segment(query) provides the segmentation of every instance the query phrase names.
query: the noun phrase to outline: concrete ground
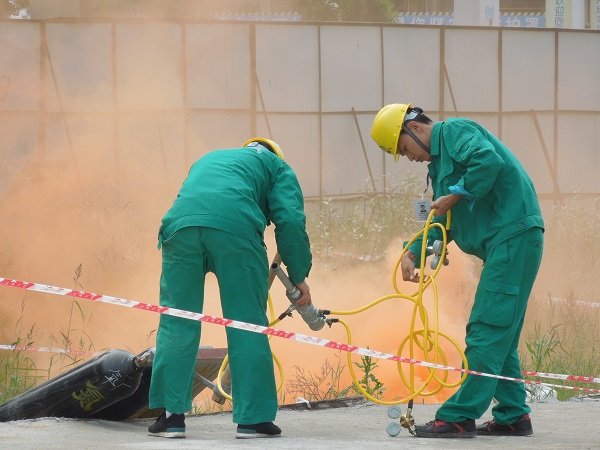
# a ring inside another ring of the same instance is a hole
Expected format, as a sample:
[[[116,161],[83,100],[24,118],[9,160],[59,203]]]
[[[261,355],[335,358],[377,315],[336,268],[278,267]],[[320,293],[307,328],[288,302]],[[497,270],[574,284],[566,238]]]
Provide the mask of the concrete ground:
[[[283,429],[283,437],[271,439],[236,440],[230,413],[186,417],[186,439],[167,439],[148,436],[145,429],[154,421],[148,419],[125,422],[47,418],[0,423],[0,448],[42,449],[113,449],[118,448],[141,449],[265,449],[383,449],[387,448],[420,449],[600,449],[600,399],[586,398],[565,402],[551,401],[531,404],[534,435],[527,437],[478,437],[470,439],[433,439],[413,438],[405,428],[397,437],[390,437],[385,430],[390,421],[386,407],[361,402],[342,407],[314,408],[309,410],[281,409],[275,422]],[[418,425],[432,419],[437,405],[414,405],[413,414]],[[489,410],[482,420],[491,418]]]

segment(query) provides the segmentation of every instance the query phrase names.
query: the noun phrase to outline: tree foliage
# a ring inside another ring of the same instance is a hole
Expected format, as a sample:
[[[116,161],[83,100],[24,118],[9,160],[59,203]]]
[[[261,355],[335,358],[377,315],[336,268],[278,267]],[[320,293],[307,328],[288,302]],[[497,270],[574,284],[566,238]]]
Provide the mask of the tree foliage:
[[[258,0],[99,0],[85,0],[80,3],[80,17],[140,17],[189,18],[203,19],[210,18],[211,13],[235,12],[240,13],[257,12],[298,12],[304,21],[374,22],[385,23],[394,21],[398,14],[397,0],[288,0],[272,5]],[[31,10],[29,0],[0,0],[0,18],[15,17]],[[48,10],[48,5],[44,4],[44,8]],[[35,10],[32,15],[35,19]],[[276,8],[268,11],[272,7]]]
[[[356,22],[393,22],[398,14],[397,8],[392,0],[295,0],[293,7],[301,14],[303,20],[316,21],[333,21]]]
[[[14,18],[20,16],[27,12],[30,7],[29,0],[0,0],[0,18],[5,19],[10,18]]]

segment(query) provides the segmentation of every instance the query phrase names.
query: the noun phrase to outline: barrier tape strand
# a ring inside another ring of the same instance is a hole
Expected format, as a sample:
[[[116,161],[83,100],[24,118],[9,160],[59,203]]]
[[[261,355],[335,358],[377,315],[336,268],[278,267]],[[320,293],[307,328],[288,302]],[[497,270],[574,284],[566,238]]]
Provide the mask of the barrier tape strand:
[[[213,324],[296,341],[308,344],[375,358],[422,366],[427,368],[458,372],[473,375],[534,385],[544,385],[550,387],[574,390],[589,393],[600,393],[600,389],[558,385],[476,371],[471,369],[464,369],[396,355],[316,337],[269,327],[188,311],[105,295],[19,280],[0,278],[0,286],[4,286],[57,295],[65,296],[137,309]],[[576,377],[568,375],[570,381],[600,381],[592,377]],[[538,372],[529,372],[534,375]]]

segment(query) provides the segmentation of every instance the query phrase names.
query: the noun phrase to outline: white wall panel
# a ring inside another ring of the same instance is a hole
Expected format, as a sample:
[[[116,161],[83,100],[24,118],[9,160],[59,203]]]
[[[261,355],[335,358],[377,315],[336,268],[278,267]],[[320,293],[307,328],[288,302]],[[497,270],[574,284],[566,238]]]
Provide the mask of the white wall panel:
[[[322,106],[323,111],[350,111],[353,107],[358,110],[374,110],[381,107],[381,43],[379,27],[355,26],[321,26]]]
[[[600,126],[600,119],[599,115],[565,114],[560,114],[558,125],[558,149],[559,179],[561,190],[565,192],[581,192],[585,193],[600,192],[600,178],[598,174],[600,166],[600,134],[598,130]]]
[[[269,127],[267,127],[263,114],[257,118],[257,135],[268,136],[268,129],[272,131],[272,138],[280,145],[284,153],[286,161],[292,166],[297,175],[305,196],[315,197],[319,195],[321,158],[320,150],[319,115],[295,115],[291,114],[281,115],[269,115]]]
[[[499,136],[498,121],[497,115],[491,114],[464,113],[459,112],[459,113],[452,112],[450,113],[446,113],[445,118],[456,117],[467,118],[477,122],[491,132],[498,136]]]
[[[184,160],[184,154],[182,142],[183,130],[183,116],[179,113],[163,114],[128,115],[120,120],[118,129],[120,145],[118,158],[120,163],[122,183],[136,190],[142,189],[150,194],[155,192],[166,198],[174,198],[190,168]],[[114,158],[114,151],[105,152]],[[109,140],[107,148],[111,148]]]
[[[554,158],[554,149],[552,125],[553,121],[552,113],[536,113],[535,116],[540,127],[542,138],[537,134],[533,113],[526,112],[521,114],[505,115],[503,119],[503,141],[513,152],[521,162],[531,177],[538,193],[553,193],[553,183],[550,169],[546,160],[542,139],[545,144],[545,151],[552,164],[555,165]]]
[[[0,27],[0,110],[36,110],[39,106],[40,51],[40,28],[38,24],[21,22],[11,23],[3,22]]]
[[[31,158],[37,143],[37,136],[38,118],[36,113],[21,113],[17,115],[2,115],[0,122],[0,153],[2,156],[0,159],[0,194],[2,194],[5,188],[9,186],[12,181],[26,165]]]
[[[503,92],[502,107],[506,111],[552,110],[554,102],[554,71],[555,61],[554,52],[555,36],[554,32],[537,32],[512,30],[508,32],[503,31],[502,50],[502,61],[503,79],[502,88]]]
[[[582,33],[564,32],[559,35],[558,57],[559,62],[558,101],[559,109],[574,110],[600,110],[600,33]]]
[[[413,172],[425,174],[426,165],[414,165],[403,159],[396,163],[377,149],[370,136],[371,122],[382,103],[410,101],[422,107],[436,121],[440,99],[440,42],[444,45],[443,53],[450,81],[445,80],[443,117],[468,116],[503,138],[531,174],[539,193],[552,193],[553,185],[530,110],[535,110],[550,156],[558,155],[559,184],[562,192],[600,192],[600,110],[600,36],[598,32],[378,25],[253,23],[87,22],[54,20],[44,23],[51,60],[41,59],[42,24],[30,22],[5,22],[0,29],[0,108],[3,118],[0,134],[5,148],[0,166],[0,187],[7,185],[28,159],[41,158],[48,163],[65,164],[76,160],[84,176],[88,169],[111,170],[117,161],[121,172],[144,177],[143,160],[154,176],[142,182],[152,185],[161,169],[172,184],[182,180],[191,162],[213,148],[238,146],[254,133],[271,137],[282,144],[288,160],[296,171],[307,196],[363,193],[373,189],[352,111],[355,107],[376,189],[382,192],[384,171],[394,180]],[[558,139],[554,143],[554,67],[558,51]],[[500,58],[502,62],[502,130],[499,131],[498,102]],[[266,111],[252,82],[256,68]],[[116,95],[118,115],[111,115]],[[498,55],[500,31],[502,35],[502,54]],[[450,86],[459,111],[454,111]]]
[[[186,51],[188,106],[192,108],[238,108],[247,109],[251,107],[251,83],[252,79],[249,34],[249,26],[244,24],[204,24],[202,25],[186,25]]]
[[[111,50],[112,46],[111,24],[57,24],[49,23],[46,28],[48,48],[50,56],[49,65],[46,71],[46,87],[50,100],[47,105],[47,109],[51,111],[60,111],[61,105],[58,100],[62,101],[62,107],[65,111],[80,112],[113,111],[113,100],[112,91],[113,83]],[[59,90],[58,96],[55,88]]]
[[[365,140],[366,158],[360,143],[360,139],[353,115],[328,115],[323,118],[323,190],[325,195],[330,195],[373,192],[372,184],[367,165],[368,160],[377,190],[382,190],[383,161],[379,149],[369,143],[369,132],[372,119],[371,115],[359,115],[358,119],[362,135]]]
[[[293,27],[285,26],[270,25],[256,27],[256,69],[266,110],[301,112],[315,112],[319,110],[319,64],[318,31],[317,26],[297,26]],[[256,109],[262,112],[263,106],[257,91]]]
[[[455,99],[457,111],[498,111],[498,32],[493,30],[469,29],[446,29],[445,38],[445,53],[449,82],[445,83],[446,90],[445,97],[445,109],[452,112],[454,108],[450,94],[450,86]]]
[[[188,114],[189,150],[190,163],[208,151],[218,148],[238,147],[244,142],[251,137],[251,118],[249,113],[229,111],[230,112],[195,112]]]
[[[118,24],[116,31],[117,41],[116,45],[117,53],[117,100],[119,109],[124,110],[160,109],[179,108],[183,107],[183,97],[182,70],[183,62],[182,39],[182,28],[180,24],[155,23],[151,24]]]
[[[412,28],[384,28],[383,32],[384,78],[384,104],[395,103],[412,103],[428,110],[437,110],[439,106],[439,63],[440,33],[439,29],[410,27]],[[372,70],[379,70],[375,66]]]

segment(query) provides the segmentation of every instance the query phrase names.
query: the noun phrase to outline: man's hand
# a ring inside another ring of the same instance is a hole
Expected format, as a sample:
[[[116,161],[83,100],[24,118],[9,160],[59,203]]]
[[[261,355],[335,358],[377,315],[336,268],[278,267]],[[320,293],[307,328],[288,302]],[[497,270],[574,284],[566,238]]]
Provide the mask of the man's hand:
[[[419,282],[419,275],[417,271],[416,273],[415,266],[415,261],[416,257],[411,251],[407,250],[403,256],[401,261],[401,265],[402,277],[404,281]]]
[[[451,209],[456,203],[462,199],[462,196],[454,194],[448,194],[450,195],[443,196],[435,200],[431,205],[431,209],[435,210],[435,216],[441,216],[447,213],[447,211]]]
[[[312,302],[309,285],[304,281],[303,282],[296,285],[299,290],[301,291],[302,295],[295,303],[297,306],[302,307],[308,305],[310,305]]]

